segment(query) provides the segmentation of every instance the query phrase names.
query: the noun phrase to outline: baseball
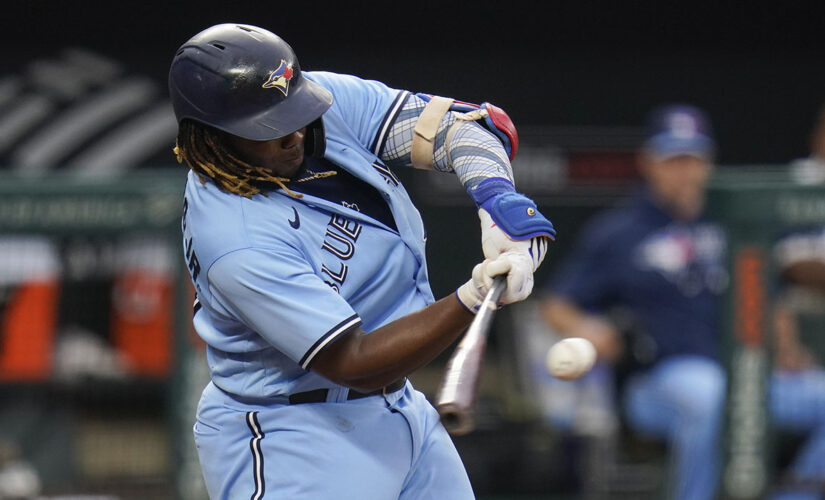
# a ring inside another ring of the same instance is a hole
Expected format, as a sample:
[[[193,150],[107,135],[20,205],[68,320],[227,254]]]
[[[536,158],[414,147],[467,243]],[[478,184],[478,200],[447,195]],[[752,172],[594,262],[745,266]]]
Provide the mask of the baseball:
[[[564,380],[573,380],[578,378],[587,373],[592,367],[596,359],[596,351],[591,342],[583,338],[567,338],[558,342],[549,349],[546,360],[546,366],[549,373],[558,378]]]

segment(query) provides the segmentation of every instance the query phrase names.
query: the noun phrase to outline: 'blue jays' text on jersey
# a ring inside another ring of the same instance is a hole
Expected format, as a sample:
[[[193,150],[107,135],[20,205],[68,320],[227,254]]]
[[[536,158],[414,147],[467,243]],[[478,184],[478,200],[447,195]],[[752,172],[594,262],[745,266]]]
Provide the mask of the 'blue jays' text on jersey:
[[[316,197],[308,186],[302,198],[296,199],[277,189],[248,198],[221,192],[210,182],[203,183],[190,171],[185,194],[183,220],[184,252],[198,298],[193,325],[205,342],[213,382],[224,391],[247,398],[271,398],[323,387],[330,388],[331,397],[346,399],[346,389],[308,370],[317,354],[338,337],[359,325],[368,332],[433,302],[428,281],[425,258],[425,234],[421,218],[402,185],[375,155],[383,134],[408,93],[354,77],[323,72],[307,72],[303,75],[333,92],[334,104],[323,116],[327,142],[325,158],[369,186],[373,207],[382,197],[392,214],[394,225],[388,225],[360,210],[357,201]],[[302,193],[302,183],[289,183],[291,190]]]
[[[724,267],[726,240],[721,226],[703,219],[691,222],[676,221],[656,206],[645,191],[624,205],[601,214],[586,225],[581,236],[549,286],[552,290],[591,312],[606,313],[613,307],[624,308],[632,314],[638,328],[655,343],[655,355],[660,358],[678,354],[694,354],[716,358],[720,345],[718,298],[728,284],[728,275]]]

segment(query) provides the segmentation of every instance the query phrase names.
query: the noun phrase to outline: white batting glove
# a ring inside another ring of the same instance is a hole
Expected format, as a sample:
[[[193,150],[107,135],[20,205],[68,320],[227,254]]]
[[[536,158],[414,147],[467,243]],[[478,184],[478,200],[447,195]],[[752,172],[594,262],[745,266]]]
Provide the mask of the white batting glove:
[[[499,301],[499,306],[525,300],[531,293],[534,281],[533,276],[533,262],[525,253],[517,251],[503,253],[493,260],[487,259],[473,268],[472,279],[457,289],[456,294],[459,301],[471,312],[476,313],[493,283],[493,277],[506,274],[507,286]]]
[[[532,262],[532,271],[535,272],[544,259],[547,253],[549,238],[542,236],[538,236],[524,240],[515,240],[509,237],[493,220],[489,213],[484,208],[477,210],[481,224],[481,238],[482,248],[485,258],[494,259],[506,252],[517,252],[522,254]]]

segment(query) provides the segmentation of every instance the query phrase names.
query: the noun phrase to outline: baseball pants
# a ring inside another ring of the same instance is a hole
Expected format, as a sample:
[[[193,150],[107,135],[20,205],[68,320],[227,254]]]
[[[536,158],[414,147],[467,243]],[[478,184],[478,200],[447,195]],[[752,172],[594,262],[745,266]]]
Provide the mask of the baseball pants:
[[[300,404],[251,405],[237,401],[210,383],[201,397],[194,432],[203,474],[211,499],[324,499],[383,500],[473,499],[474,495],[466,472],[451,439],[441,424],[437,413],[424,396],[408,382],[404,388],[394,393],[349,401]]]

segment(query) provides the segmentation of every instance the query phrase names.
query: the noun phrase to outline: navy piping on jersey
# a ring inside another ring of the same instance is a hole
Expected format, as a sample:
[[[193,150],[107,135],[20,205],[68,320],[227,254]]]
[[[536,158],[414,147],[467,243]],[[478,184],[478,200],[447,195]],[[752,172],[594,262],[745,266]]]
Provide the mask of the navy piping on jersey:
[[[401,91],[396,97],[378,128],[378,132],[370,148],[370,149],[375,155],[380,157],[383,149],[386,136],[392,124],[397,116],[400,112],[408,97],[411,95],[409,91]]]
[[[261,442],[265,435],[261,428],[260,424],[257,417],[258,412],[247,412],[246,419],[249,428],[253,435],[250,441],[250,447],[253,457],[253,472],[255,488],[250,500],[259,500],[264,497],[265,490],[264,467],[264,458],[261,446]]]
[[[383,165],[380,161],[375,161],[372,165],[385,179],[385,181],[395,186],[399,186],[400,182],[393,172],[387,166]]]
[[[320,351],[338,337],[361,325],[362,321],[358,315],[354,314],[331,329],[314,343],[306,353],[299,363],[303,369],[308,370],[312,362]]]

